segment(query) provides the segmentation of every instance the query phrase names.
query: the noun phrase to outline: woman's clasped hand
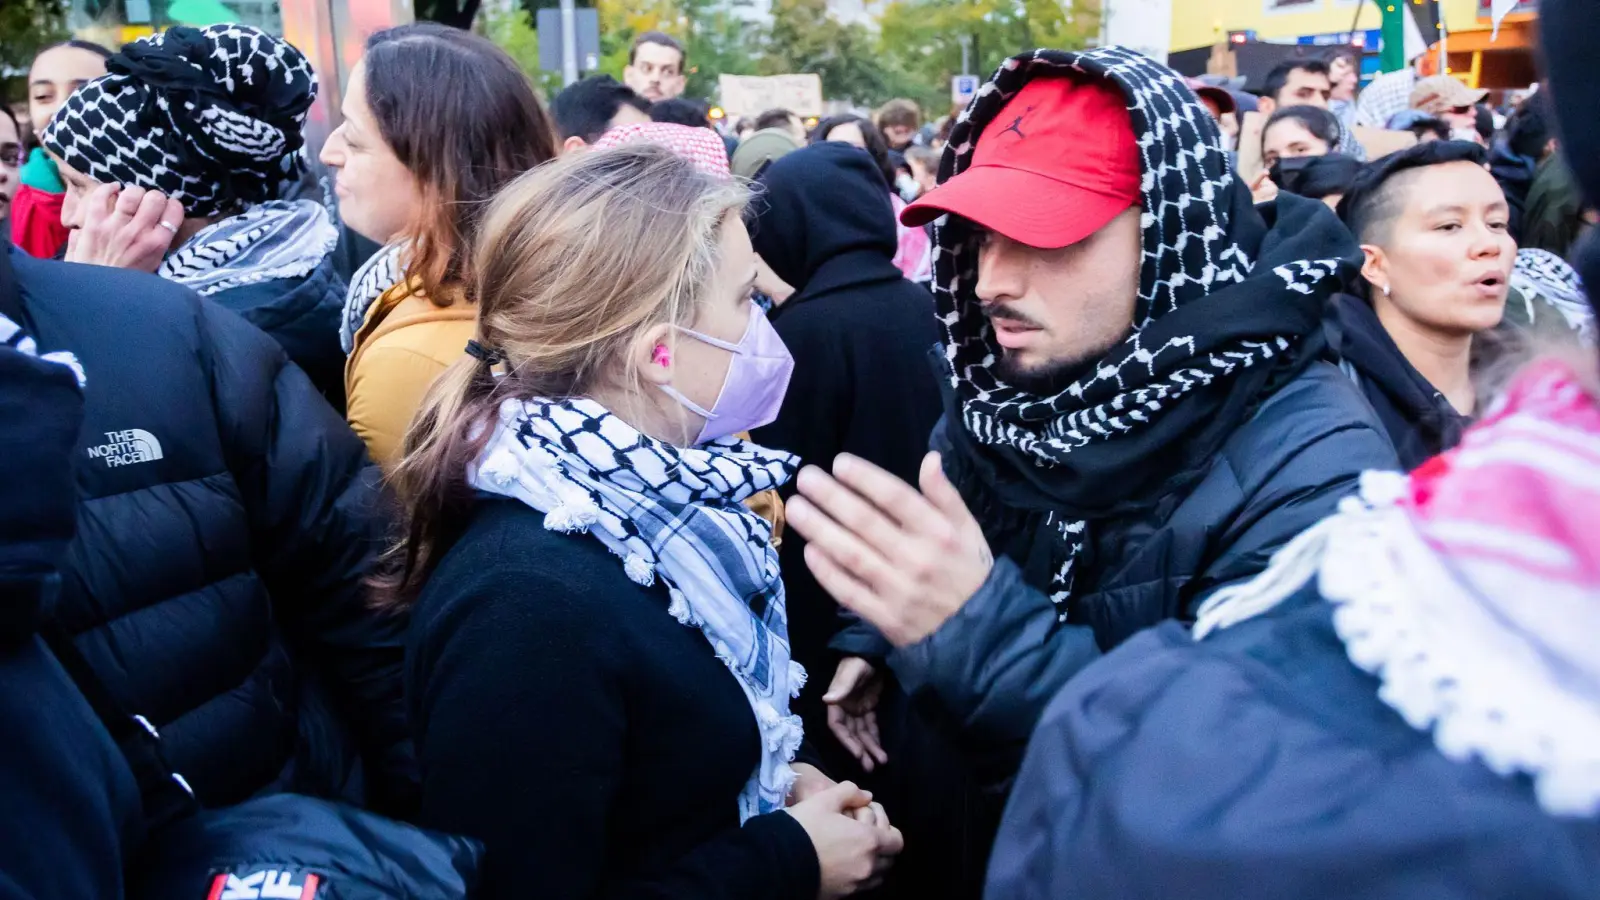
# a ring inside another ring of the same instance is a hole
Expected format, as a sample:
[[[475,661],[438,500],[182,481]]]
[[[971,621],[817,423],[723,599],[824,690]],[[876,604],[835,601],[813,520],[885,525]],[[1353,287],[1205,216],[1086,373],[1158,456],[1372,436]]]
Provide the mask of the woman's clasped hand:
[[[798,821],[811,839],[817,854],[821,876],[819,895],[824,900],[843,897],[877,887],[904,845],[900,831],[891,824],[884,808],[872,800],[872,794],[849,782],[834,783],[814,767],[798,763],[795,767],[798,777],[786,812]]]

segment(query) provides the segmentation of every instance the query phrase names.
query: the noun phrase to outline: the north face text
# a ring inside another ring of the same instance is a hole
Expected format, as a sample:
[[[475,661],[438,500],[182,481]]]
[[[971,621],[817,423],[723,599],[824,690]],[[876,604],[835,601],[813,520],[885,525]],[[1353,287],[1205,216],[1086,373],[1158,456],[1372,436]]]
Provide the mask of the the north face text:
[[[150,432],[139,429],[106,432],[107,443],[87,448],[90,458],[103,460],[109,468],[163,459],[163,451],[160,443]]]

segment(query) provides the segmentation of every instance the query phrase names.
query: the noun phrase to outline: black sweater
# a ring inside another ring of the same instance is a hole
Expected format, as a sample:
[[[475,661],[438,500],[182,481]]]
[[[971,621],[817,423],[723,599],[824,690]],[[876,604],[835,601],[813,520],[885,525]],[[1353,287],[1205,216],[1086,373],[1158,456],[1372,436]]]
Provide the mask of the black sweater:
[[[541,513],[511,500],[484,500],[463,535],[442,559],[414,609],[407,658],[408,695],[423,771],[422,825],[480,838],[487,846],[485,897],[593,898],[811,899],[820,888],[818,862],[808,836],[796,820],[781,811],[739,824],[737,798],[759,762],[759,732],[743,691],[701,633],[670,617],[665,586],[641,587],[627,578],[620,561],[594,536],[547,531]]]

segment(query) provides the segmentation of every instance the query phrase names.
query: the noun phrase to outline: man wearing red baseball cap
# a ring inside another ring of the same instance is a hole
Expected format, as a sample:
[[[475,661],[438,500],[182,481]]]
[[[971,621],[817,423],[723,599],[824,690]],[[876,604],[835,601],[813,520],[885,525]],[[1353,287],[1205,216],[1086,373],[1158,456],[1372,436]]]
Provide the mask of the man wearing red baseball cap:
[[[848,454],[801,472],[789,524],[809,541],[805,560],[821,585],[887,638],[885,662],[910,693],[937,704],[981,770],[998,779],[1011,772],[1044,705],[1074,675],[1136,632],[1170,618],[1187,618],[1211,590],[1258,574],[1276,549],[1333,510],[1364,470],[1394,468],[1396,458],[1370,408],[1336,366],[1322,360],[1321,315],[1324,300],[1357,271],[1362,254],[1325,205],[1289,195],[1258,212],[1232,170],[1212,116],[1178,74],[1132,51],[1112,46],[1081,53],[1036,50],[1005,62],[952,129],[940,185],[902,213],[907,225],[936,220],[935,286],[952,388],[917,489]],[[870,709],[871,679],[853,676],[830,687],[829,698],[856,717]]]

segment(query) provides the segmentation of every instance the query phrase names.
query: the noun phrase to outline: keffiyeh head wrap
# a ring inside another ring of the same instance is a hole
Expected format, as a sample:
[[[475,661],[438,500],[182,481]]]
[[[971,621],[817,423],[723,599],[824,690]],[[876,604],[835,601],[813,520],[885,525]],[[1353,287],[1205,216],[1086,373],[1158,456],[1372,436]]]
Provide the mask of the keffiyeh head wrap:
[[[789,712],[789,702],[805,684],[805,670],[790,657],[783,585],[769,524],[742,504],[750,495],[782,486],[795,474],[796,457],[729,437],[691,448],[675,447],[641,433],[592,400],[507,400],[502,404],[482,456],[468,479],[479,490],[516,499],[545,513],[545,528],[563,532],[587,532],[611,549],[632,581],[649,587],[660,577],[670,596],[668,612],[684,625],[697,628],[743,689],[761,734],[761,761],[739,797],[740,820],[783,809],[795,777],[790,764],[802,740],[801,719]]]
[[[978,254],[971,227],[952,216],[935,230],[934,290],[945,329],[960,428],[951,428],[958,460],[948,466],[971,506],[1001,508],[1029,519],[1007,526],[1026,533],[1053,532],[1054,599],[1064,604],[1071,594],[1073,561],[1082,545],[1085,521],[1150,504],[1192,479],[1258,404],[1313,354],[1301,345],[1320,332],[1322,300],[1356,270],[1360,250],[1322,203],[1287,196],[1267,211],[1272,231],[1231,169],[1214,120],[1179,74],[1129,49],[1111,47],[1080,53],[1040,50],[1007,60],[957,119],[940,166],[941,184],[967,169],[984,126],[1033,78],[1070,75],[1106,78],[1125,94],[1142,167],[1141,264],[1133,333],[1101,358],[1084,366],[1056,393],[1041,396],[1007,383],[1001,373],[1002,350],[975,294]]]
[[[689,161],[702,173],[722,179],[732,178],[726,146],[718,135],[708,128],[694,127],[670,123],[652,122],[626,125],[608,130],[594,143],[592,150],[599,151],[637,142],[646,142],[664,146],[675,154]]]
[[[239,206],[275,199],[282,183],[298,174],[303,122],[317,92],[316,76],[304,55],[288,43],[249,26],[228,24],[196,29],[183,26],[131,43],[107,62],[108,73],[75,91],[42,134],[40,142],[66,164],[96,182],[139,186],[180,200],[188,217],[208,217],[230,212]]]

